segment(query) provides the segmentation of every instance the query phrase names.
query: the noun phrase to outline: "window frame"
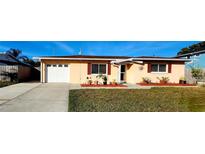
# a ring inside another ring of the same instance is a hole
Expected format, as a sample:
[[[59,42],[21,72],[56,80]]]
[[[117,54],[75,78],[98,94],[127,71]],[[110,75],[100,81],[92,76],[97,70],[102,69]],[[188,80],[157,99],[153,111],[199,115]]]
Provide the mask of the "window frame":
[[[107,75],[108,71],[108,65],[105,63],[92,63],[91,66],[91,73],[92,75],[96,75],[103,74],[101,73],[99,73],[100,68],[99,70],[100,65],[105,65],[106,67],[106,73],[103,73],[104,74],[102,75]],[[92,68],[93,64],[98,65],[98,73],[94,73],[92,72]]]
[[[151,66],[151,73],[168,73],[168,64],[156,63],[152,63]],[[163,71],[159,71],[160,69],[160,65],[165,65],[166,66],[166,70],[162,72]],[[156,71],[152,71],[152,65],[157,65],[157,71],[155,72]]]

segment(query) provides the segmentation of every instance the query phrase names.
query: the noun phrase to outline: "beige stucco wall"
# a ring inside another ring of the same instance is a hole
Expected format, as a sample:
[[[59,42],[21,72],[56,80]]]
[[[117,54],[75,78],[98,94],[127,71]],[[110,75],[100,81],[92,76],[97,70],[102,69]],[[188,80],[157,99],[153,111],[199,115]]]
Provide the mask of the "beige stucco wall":
[[[128,83],[138,83],[142,82],[142,78],[145,77],[146,77],[150,78],[152,82],[158,82],[160,81],[156,78],[159,77],[169,77],[170,81],[170,82],[174,83],[178,83],[180,78],[183,77],[184,77],[185,69],[184,64],[172,64],[172,72],[170,73],[148,73],[148,64],[134,64],[129,67],[129,69],[127,66],[126,78]],[[168,64],[167,66],[167,71],[168,69]]]
[[[142,78],[145,77],[149,77],[152,81],[153,82],[158,82],[160,81],[156,78],[159,77],[168,77],[170,78],[170,82],[177,83],[178,83],[180,77],[184,77],[184,64],[172,64],[172,73],[147,73],[148,65],[147,67],[148,64],[144,63],[146,64],[127,64],[126,67],[126,82],[129,83],[133,83],[133,84],[142,82]],[[99,80],[97,81],[101,82],[103,81],[98,79],[97,80],[96,75],[87,75],[88,68],[88,62],[84,61],[82,62],[78,61],[58,60],[43,60],[41,63],[41,80],[42,82],[46,82],[46,64],[68,64],[70,69],[70,73],[69,80],[70,83],[87,83],[87,77],[91,77],[92,81]],[[112,82],[114,80],[118,81],[119,77],[119,75],[118,70],[119,70],[118,66],[111,65],[111,75],[108,75],[108,82]],[[101,62],[103,61],[89,61],[89,63],[108,63],[107,61]]]
[[[86,82],[87,72],[87,65],[89,64],[85,63],[70,63],[70,83],[82,83]]]
[[[49,64],[68,64],[69,66],[69,71],[68,73],[70,74],[69,78],[69,82],[72,83],[87,83],[87,77],[91,77],[92,81],[99,80],[97,81],[102,82],[102,80],[95,77],[98,75],[89,75],[87,74],[88,68],[88,60],[87,62],[85,61],[81,62],[77,61],[59,60],[42,60],[41,63],[41,82],[46,82],[46,65]],[[108,75],[108,82],[110,82],[114,80],[117,80],[118,67],[116,66],[111,65],[111,75]],[[98,63],[103,64],[103,63],[107,64],[109,62],[105,61],[97,61],[99,62],[93,61],[89,61],[89,63]]]

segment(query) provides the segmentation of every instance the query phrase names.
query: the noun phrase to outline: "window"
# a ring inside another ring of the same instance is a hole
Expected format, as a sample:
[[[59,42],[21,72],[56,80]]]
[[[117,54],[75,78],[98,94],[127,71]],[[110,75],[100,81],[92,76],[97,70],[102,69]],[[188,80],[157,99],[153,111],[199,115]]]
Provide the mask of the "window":
[[[53,67],[56,67],[58,65],[54,64]]]
[[[51,65],[49,64],[47,64],[47,67],[51,67]]]
[[[98,74],[98,64],[92,64],[92,74]]]
[[[166,64],[160,64],[159,67],[159,72],[166,72]]]
[[[68,67],[68,65],[64,65],[64,67]]]
[[[151,72],[166,72],[166,64],[152,64],[151,67]]]
[[[92,74],[106,74],[107,70],[106,72],[106,64],[92,64]]]
[[[58,67],[62,67],[62,64],[59,64]]]
[[[154,72],[158,72],[158,64],[152,64],[151,67],[151,71]]]
[[[99,64],[99,74],[106,74],[106,64]]]

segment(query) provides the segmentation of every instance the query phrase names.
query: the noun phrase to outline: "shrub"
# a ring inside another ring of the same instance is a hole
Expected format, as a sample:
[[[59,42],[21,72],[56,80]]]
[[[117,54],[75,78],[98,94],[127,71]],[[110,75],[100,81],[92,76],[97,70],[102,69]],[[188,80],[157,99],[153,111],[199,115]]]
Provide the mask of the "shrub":
[[[199,68],[193,68],[191,69],[192,77],[195,78],[197,80],[204,78],[203,77],[203,70]]]
[[[143,77],[142,79],[144,84],[145,83],[147,84],[151,83],[151,79],[147,77]]]
[[[156,78],[161,82],[159,83],[165,84],[169,82],[169,77],[160,77],[162,78],[158,77]]]
[[[103,80],[103,84],[107,84],[107,76],[102,74],[100,74],[95,77],[100,78]]]
[[[4,81],[0,81],[0,88],[3,87],[7,86],[18,83],[16,82]]]

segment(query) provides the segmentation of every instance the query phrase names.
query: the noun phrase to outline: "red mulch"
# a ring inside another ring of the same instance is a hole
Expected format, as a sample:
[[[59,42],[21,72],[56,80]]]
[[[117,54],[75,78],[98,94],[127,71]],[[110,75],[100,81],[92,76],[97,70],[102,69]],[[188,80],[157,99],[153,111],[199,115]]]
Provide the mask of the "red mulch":
[[[90,84],[92,85],[88,84],[81,84],[81,87],[128,87],[125,85],[120,84],[114,85],[109,84],[105,85],[102,85],[98,84],[100,85]]]
[[[170,83],[164,84],[156,83],[152,83],[148,84],[144,83],[137,83],[138,85],[143,86],[197,86],[194,84],[184,84]]]

